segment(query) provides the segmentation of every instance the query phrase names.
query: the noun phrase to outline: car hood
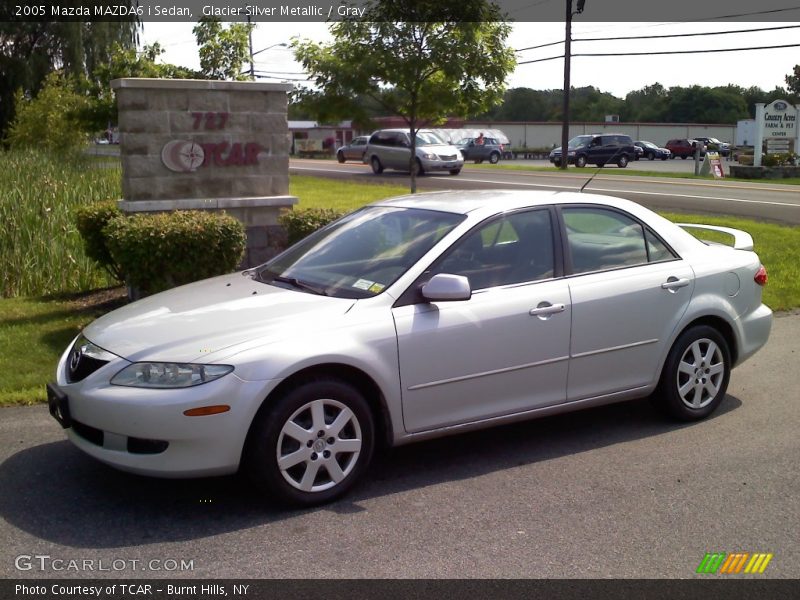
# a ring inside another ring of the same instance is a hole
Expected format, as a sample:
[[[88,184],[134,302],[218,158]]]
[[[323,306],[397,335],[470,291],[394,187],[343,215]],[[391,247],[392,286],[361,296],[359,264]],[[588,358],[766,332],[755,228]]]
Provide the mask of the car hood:
[[[239,273],[196,282],[148,297],[116,310],[94,321],[84,331],[86,339],[106,350],[131,361],[152,360],[191,362],[229,347],[260,338],[267,342],[279,340],[299,330],[325,326],[348,311],[356,301],[321,296],[261,283]]]
[[[427,152],[432,152],[438,154],[450,154],[458,152],[460,150],[456,146],[448,144],[429,144],[431,145],[418,146],[416,150],[421,150]]]

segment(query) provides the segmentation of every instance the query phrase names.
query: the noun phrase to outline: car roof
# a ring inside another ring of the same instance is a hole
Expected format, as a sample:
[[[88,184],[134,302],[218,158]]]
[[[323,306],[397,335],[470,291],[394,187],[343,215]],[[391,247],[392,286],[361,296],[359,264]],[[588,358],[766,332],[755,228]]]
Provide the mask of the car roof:
[[[553,204],[578,203],[595,203],[618,207],[635,214],[640,212],[641,205],[619,198],[589,193],[521,190],[450,190],[446,191],[411,194],[376,202],[374,206],[391,206],[432,210],[462,214],[466,214],[478,211],[487,215],[522,208]]]

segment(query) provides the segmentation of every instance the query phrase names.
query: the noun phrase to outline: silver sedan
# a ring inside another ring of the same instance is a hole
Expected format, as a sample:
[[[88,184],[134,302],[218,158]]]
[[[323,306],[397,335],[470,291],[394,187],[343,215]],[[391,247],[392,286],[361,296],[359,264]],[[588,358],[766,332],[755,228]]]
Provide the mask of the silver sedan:
[[[76,446],[95,458],[130,472],[169,477],[223,474],[243,469],[272,500],[296,506],[328,502],[346,492],[365,471],[377,444],[397,445],[489,426],[653,395],[668,415],[689,422],[709,416],[723,400],[732,368],[751,357],[768,340],[773,314],[760,300],[767,277],[747,233],[722,228],[734,238],[732,247],[701,242],[681,227],[632,202],[591,194],[513,191],[471,191],[418,194],[379,202],[345,216],[257,268],[188,285],[132,303],[91,323],[64,353],[48,391],[51,411]]]

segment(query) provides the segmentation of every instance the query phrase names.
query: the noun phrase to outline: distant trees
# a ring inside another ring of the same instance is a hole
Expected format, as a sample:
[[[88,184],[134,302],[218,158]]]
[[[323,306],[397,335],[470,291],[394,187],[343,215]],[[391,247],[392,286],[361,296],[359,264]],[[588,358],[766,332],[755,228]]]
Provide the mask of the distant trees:
[[[788,87],[791,92],[796,95],[800,97],[800,65],[796,65],[794,68],[793,73],[786,76],[785,80]]]
[[[203,17],[193,29],[199,48],[201,71],[201,76],[208,79],[229,80],[242,80],[249,79],[249,75],[243,72],[243,68],[249,56],[249,34],[252,29],[253,25],[249,23],[230,23],[225,27],[217,17]]]

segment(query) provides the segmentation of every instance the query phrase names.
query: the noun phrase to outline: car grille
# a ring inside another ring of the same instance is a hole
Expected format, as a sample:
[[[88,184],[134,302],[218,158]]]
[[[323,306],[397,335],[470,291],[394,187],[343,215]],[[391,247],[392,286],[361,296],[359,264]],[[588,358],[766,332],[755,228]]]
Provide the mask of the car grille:
[[[439,155],[439,159],[443,161],[451,161],[456,160],[457,156],[455,155]]]
[[[80,339],[78,339],[70,352],[66,367],[66,378],[68,383],[74,383],[83,380],[109,362],[86,355],[80,351]]]

